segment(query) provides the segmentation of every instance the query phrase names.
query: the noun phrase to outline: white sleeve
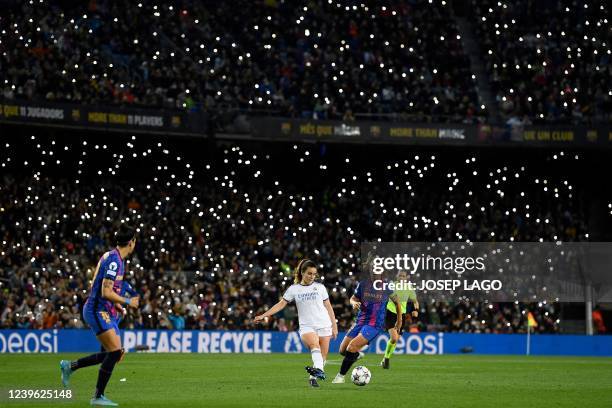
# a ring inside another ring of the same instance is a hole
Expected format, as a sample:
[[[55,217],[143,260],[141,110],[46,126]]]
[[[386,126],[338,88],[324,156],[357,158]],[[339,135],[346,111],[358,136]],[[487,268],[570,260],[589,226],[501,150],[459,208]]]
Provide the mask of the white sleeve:
[[[289,287],[283,296],[283,299],[288,302],[293,302],[295,297],[294,291],[291,289],[293,289],[293,285]]]
[[[329,299],[329,295],[327,290],[325,286],[326,285],[320,284],[320,285],[322,289],[323,302],[324,301],[328,299]]]

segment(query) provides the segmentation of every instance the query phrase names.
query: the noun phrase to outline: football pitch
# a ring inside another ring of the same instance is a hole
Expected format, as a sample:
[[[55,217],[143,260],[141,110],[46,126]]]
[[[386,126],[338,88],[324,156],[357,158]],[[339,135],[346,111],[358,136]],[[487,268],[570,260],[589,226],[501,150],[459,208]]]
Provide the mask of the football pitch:
[[[391,361],[391,370],[384,370],[378,366],[381,356],[370,354],[356,364],[368,367],[373,374],[369,385],[361,388],[352,384],[348,375],[346,384],[330,384],[339,367],[339,355],[331,355],[326,371],[329,378],[317,389],[309,388],[304,368],[309,362],[309,354],[171,354],[130,353],[115,369],[106,391],[107,397],[125,407],[359,407],[490,407],[498,405],[505,407],[612,407],[612,358],[449,355],[418,356],[396,355]],[[71,389],[74,395],[71,400],[17,400],[8,398],[9,389],[61,390],[59,359],[74,359],[83,355],[71,354],[0,354],[0,407],[88,406],[95,385],[98,367],[83,368],[71,377]]]

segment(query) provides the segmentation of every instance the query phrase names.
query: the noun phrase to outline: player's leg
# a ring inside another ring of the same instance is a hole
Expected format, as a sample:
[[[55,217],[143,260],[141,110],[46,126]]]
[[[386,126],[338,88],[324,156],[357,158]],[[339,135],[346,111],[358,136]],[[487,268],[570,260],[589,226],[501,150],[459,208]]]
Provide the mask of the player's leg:
[[[100,334],[97,337],[106,350],[106,355],[100,367],[97,381],[95,394],[90,403],[93,405],[115,406],[118,405],[105,398],[104,392],[116,364],[121,359],[122,353],[120,337],[115,329],[112,328]]]
[[[342,356],[344,356],[349,343],[352,339],[358,335],[360,331],[363,326],[361,325],[354,324],[349,331],[341,344],[339,352]],[[366,350],[369,345],[365,345],[358,353],[358,359],[362,359],[365,355],[364,350]]]
[[[60,363],[61,375],[62,383],[65,388],[69,388],[69,381],[71,376],[76,370],[90,366],[101,364],[106,356],[107,352],[102,345],[100,352],[92,354],[74,361],[66,360],[62,360]],[[97,318],[94,311],[91,310],[86,306],[83,311],[83,317],[85,321],[89,326],[97,338],[97,336],[110,328],[103,319]]]
[[[361,327],[355,324],[349,330],[345,336],[342,341],[339,350],[339,352],[346,360],[348,351],[349,344],[354,340],[357,335],[358,337]],[[333,379],[332,383],[345,383],[344,376],[338,373],[334,379]]]
[[[100,352],[92,354],[86,357],[70,362],[70,368],[72,372],[73,372],[79,369],[94,365],[101,364],[106,356],[107,352],[103,344],[101,344]],[[96,337],[105,330],[102,328],[96,332]]]
[[[343,356],[344,358],[346,351],[346,347],[347,349],[348,345],[353,338],[354,337],[347,337],[349,336],[345,337],[340,347],[339,354]],[[369,345],[365,345],[358,353],[358,359],[362,359],[365,355],[364,350],[366,350],[368,346]]]
[[[314,368],[317,368],[323,371],[323,356],[319,342],[319,335],[314,331],[306,333],[302,333],[302,341],[310,351],[310,355],[312,359],[312,364]]]
[[[344,356],[349,343],[353,340],[353,337],[348,336],[348,333],[343,339],[339,348],[339,355],[340,353],[343,357]]]
[[[329,347],[331,339],[331,336],[319,336],[319,344],[324,363],[326,360],[327,362],[327,358],[329,351]]]
[[[106,351],[100,351],[102,352],[95,353],[77,360],[71,361],[69,366],[72,373],[73,372],[79,369],[95,365],[101,364],[103,361],[107,353]]]
[[[358,358],[360,350],[367,345],[368,345],[369,341],[367,337],[365,337],[363,333],[361,333],[351,341],[348,346],[346,352],[345,358],[342,365],[340,372],[344,376],[350,367]]]
[[[359,352],[364,346],[368,344],[368,340],[361,333],[354,338],[350,341],[346,348],[340,371],[336,376],[332,382],[333,383],[345,383],[344,377],[350,368],[353,364],[357,360],[359,356]]]
[[[311,380],[320,379],[325,379],[325,374],[323,370],[323,358],[319,343],[319,337],[317,333],[313,330],[314,331],[303,332],[301,336],[303,343],[310,349],[313,365],[305,367],[306,371],[310,374],[310,380],[311,385],[317,387],[316,381],[314,382]]]
[[[319,348],[321,352],[322,362],[322,371],[324,369],[329,351],[329,345],[331,340],[332,332],[331,326],[330,328],[317,329],[318,340],[319,344]]]
[[[397,343],[399,339],[399,332],[394,327],[388,330],[390,337],[389,342],[388,340],[382,364],[383,369],[389,369],[389,361],[396,347]]]
[[[345,355],[348,345],[359,333],[362,327],[361,325],[354,324],[348,331],[343,339],[339,348],[339,354],[343,356]]]
[[[345,383],[344,377],[354,363],[359,357],[359,353],[362,348],[367,345],[379,334],[380,330],[377,328],[370,326],[362,326],[359,331],[359,334],[350,341],[346,349],[340,371],[331,383]]]
[[[387,344],[384,356],[381,364],[384,369],[389,369],[390,364],[389,360],[395,349],[398,341],[401,334],[401,328],[399,333],[395,327],[397,319],[397,314],[387,309],[385,317],[385,329],[388,331],[390,338]]]

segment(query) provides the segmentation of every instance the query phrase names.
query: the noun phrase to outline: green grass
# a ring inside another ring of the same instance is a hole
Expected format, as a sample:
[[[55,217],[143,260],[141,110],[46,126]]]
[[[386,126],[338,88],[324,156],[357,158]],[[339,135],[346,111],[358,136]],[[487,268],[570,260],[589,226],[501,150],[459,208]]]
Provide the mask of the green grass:
[[[332,355],[326,370],[330,378],[318,389],[309,388],[303,366],[309,363],[309,355],[281,354],[131,354],[117,366],[105,394],[123,407],[310,407],[494,407],[612,407],[612,358],[590,358],[452,355],[420,356],[395,355],[390,370],[383,370],[377,365],[381,356],[368,355],[358,363],[372,370],[372,380],[367,387],[357,387],[347,380],[347,384],[331,384],[331,379],[339,368],[339,356]],[[73,375],[70,385],[75,397],[71,402],[49,401],[25,401],[7,400],[7,389],[61,389],[58,360],[78,358],[75,354],[50,355],[46,354],[0,354],[0,407],[87,406],[95,385],[98,367],[91,367],[80,370]]]

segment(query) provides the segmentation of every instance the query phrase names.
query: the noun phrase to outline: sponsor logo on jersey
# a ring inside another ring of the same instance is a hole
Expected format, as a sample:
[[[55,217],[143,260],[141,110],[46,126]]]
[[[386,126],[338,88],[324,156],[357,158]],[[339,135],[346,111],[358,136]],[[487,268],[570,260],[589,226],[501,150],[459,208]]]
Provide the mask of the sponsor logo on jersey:
[[[298,293],[296,297],[298,301],[310,301],[318,299],[318,293],[316,292],[309,292],[305,293]]]
[[[117,275],[117,271],[118,265],[116,262],[111,262],[108,267],[107,271],[107,275],[115,277]]]

